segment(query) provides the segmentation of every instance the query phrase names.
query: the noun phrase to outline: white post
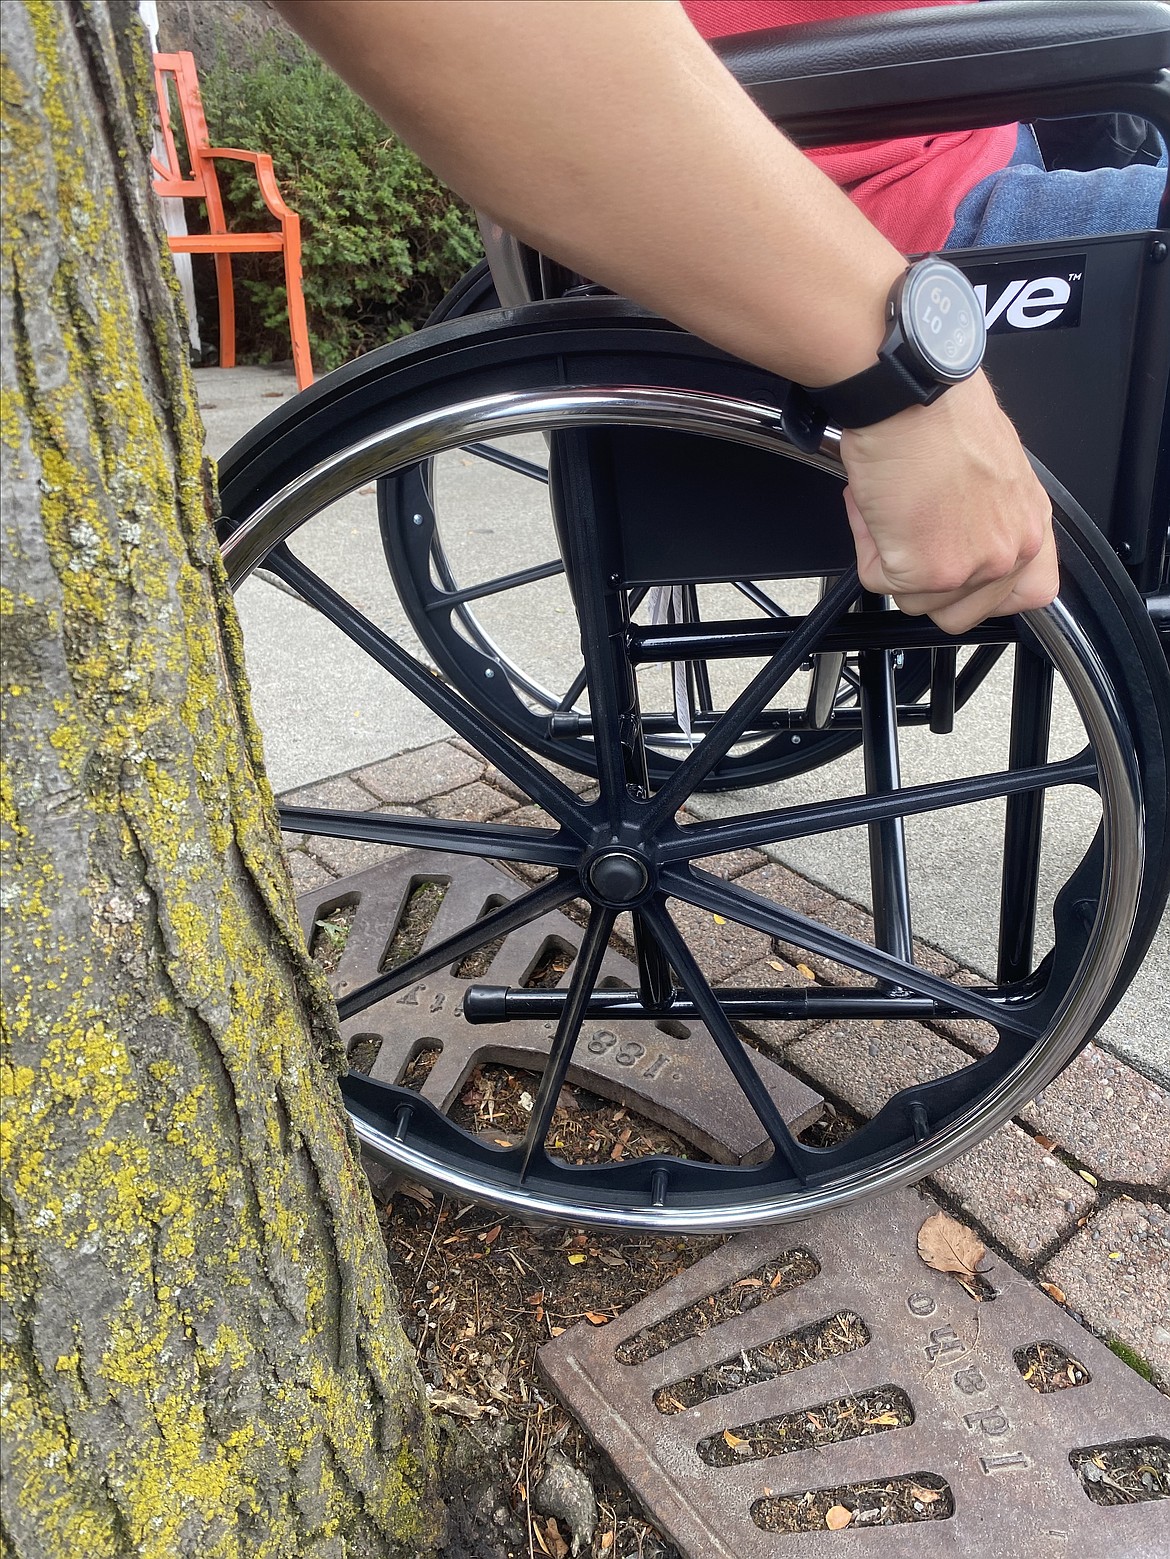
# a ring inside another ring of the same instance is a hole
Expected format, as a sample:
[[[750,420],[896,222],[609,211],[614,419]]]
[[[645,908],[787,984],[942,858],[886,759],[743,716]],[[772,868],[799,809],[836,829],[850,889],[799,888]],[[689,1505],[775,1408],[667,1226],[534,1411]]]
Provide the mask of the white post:
[[[190,345],[197,358],[202,351],[198,329],[191,254],[172,254],[186,311]],[[187,229],[183,200],[176,198],[161,199],[165,230],[170,235],[186,235]],[[148,32],[151,53],[157,52],[158,17],[157,0],[139,0],[139,12]],[[163,154],[163,144],[156,124],[155,135],[155,153],[161,158]]]

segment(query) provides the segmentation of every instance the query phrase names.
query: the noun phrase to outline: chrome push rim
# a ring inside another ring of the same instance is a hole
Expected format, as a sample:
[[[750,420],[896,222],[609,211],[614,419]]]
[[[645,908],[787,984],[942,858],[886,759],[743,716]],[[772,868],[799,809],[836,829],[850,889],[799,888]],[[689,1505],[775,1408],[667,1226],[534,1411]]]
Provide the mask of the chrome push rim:
[[[776,1195],[753,1193],[707,1204],[692,1195],[655,1205],[645,1196],[620,1199],[549,1195],[530,1182],[512,1184],[423,1150],[410,1138],[376,1124],[360,1109],[350,1110],[358,1137],[374,1156],[462,1198],[483,1200],[510,1211],[591,1225],[675,1232],[726,1231],[799,1219],[918,1180],[982,1140],[1057,1075],[1081,1045],[1117,974],[1134,924],[1143,867],[1141,783],[1125,720],[1102,662],[1072,611],[1059,599],[1049,608],[1024,615],[1025,628],[1062,677],[1084,724],[1096,762],[1095,786],[1101,798],[1102,886],[1082,957],[1043,1037],[966,1112],[925,1139],[823,1185],[808,1185]],[[291,482],[233,530],[222,547],[229,579],[234,589],[282,542],[329,505],[371,481],[470,442],[532,431],[639,425],[713,437],[777,452],[842,477],[838,437],[832,429],[815,452],[795,447],[775,409],[743,400],[682,390],[646,388],[606,390],[572,388],[487,396],[412,417],[339,451]]]

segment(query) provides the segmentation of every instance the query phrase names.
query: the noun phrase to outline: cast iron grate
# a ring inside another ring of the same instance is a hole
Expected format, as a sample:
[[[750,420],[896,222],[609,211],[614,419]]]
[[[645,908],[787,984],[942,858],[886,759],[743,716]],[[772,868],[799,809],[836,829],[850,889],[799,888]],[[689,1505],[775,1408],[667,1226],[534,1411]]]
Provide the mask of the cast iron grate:
[[[917,1255],[917,1231],[936,1207],[912,1190],[801,1224],[798,1243],[812,1257],[806,1281],[648,1356],[621,1346],[648,1328],[669,1333],[669,1319],[750,1278],[793,1244],[792,1228],[740,1235],[607,1326],[578,1325],[545,1346],[537,1357],[548,1379],[667,1537],[690,1559],[815,1559],[955,1555],[978,1559],[1166,1559],[1169,1506],[1157,1499],[1106,1506],[1094,1501],[1077,1470],[1084,1451],[1141,1443],[1166,1445],[1167,1400],[1008,1266],[996,1263],[988,1274],[996,1297],[978,1303],[954,1279],[926,1268]],[[875,1430],[815,1447],[757,1456],[795,1422],[846,1414],[855,1398]],[[1083,1362],[1085,1379],[1074,1388],[1041,1394],[1026,1381],[1014,1355],[1041,1340]],[[785,1339],[816,1337],[828,1326],[840,1326],[847,1343],[801,1368],[786,1362]],[[802,1512],[812,1531],[763,1530],[780,1515]],[[824,1521],[831,1508],[851,1512],[846,1526],[834,1531]],[[880,1525],[896,1506],[911,1519]],[[724,1450],[748,1452],[729,1466]]]
[[[567,1079],[668,1129],[718,1162],[750,1162],[770,1151],[770,1142],[702,1026],[621,1021],[583,1028]],[[552,1021],[526,1020],[474,1027],[462,1019],[462,996],[472,981],[446,967],[342,1023],[342,1036],[353,1061],[376,1080],[397,1085],[422,1051],[435,1056],[420,1086],[421,1095],[447,1110],[476,1066],[492,1063],[540,1072],[554,1027]],[[322,886],[297,898],[305,939],[310,942],[317,922],[338,905],[353,906],[353,920],[329,981],[338,997],[357,990],[379,972],[416,888],[434,882],[446,890],[422,941],[423,950],[480,918],[486,909],[516,898],[529,888],[485,860],[412,850],[372,869]],[[580,945],[581,929],[563,913],[553,912],[506,936],[478,981],[519,987],[545,964],[549,947],[565,949],[560,961],[567,971]],[[752,1059],[789,1124],[797,1134],[820,1116],[823,1099],[768,1057],[753,1051]],[[637,986],[636,966],[611,949],[602,964],[602,983]]]

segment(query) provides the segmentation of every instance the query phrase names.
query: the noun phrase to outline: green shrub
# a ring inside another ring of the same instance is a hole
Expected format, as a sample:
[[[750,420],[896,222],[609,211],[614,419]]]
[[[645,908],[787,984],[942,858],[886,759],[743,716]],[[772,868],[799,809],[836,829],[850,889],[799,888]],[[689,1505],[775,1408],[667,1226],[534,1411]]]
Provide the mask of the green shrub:
[[[317,57],[298,44],[291,64],[284,48],[264,47],[242,67],[223,58],[201,78],[211,143],[269,152],[284,200],[300,216],[305,297],[315,370],[322,372],[419,326],[449,288],[482,253],[474,217]],[[259,361],[288,358],[290,349],[281,256],[235,256],[238,354]],[[230,228],[273,227],[250,167],[221,160],[217,166]]]

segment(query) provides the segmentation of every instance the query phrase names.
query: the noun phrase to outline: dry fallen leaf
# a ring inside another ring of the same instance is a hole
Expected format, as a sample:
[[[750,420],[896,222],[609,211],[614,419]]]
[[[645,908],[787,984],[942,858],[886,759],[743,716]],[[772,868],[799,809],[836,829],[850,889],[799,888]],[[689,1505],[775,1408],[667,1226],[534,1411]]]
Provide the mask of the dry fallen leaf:
[[[796,966],[797,971],[809,980],[815,980],[815,973],[811,967],[803,962],[798,962]],[[833,1507],[836,1508],[844,1508],[842,1507]]]
[[[716,913],[712,916],[716,925],[724,925],[727,923],[726,918]]]
[[[1040,1286],[1055,1302],[1062,1304],[1065,1302],[1066,1296],[1064,1292],[1058,1285],[1046,1282],[1042,1282]]]
[[[545,1538],[548,1545],[548,1551],[553,1559],[566,1559],[570,1552],[569,1546],[561,1535],[556,1519],[550,1517],[545,1528]]]
[[[608,1324],[610,1317],[601,1313],[587,1310],[584,1314],[586,1319],[595,1326],[600,1326]]]
[[[928,1218],[920,1228],[917,1242],[919,1255],[926,1265],[937,1271],[956,1274],[969,1280],[975,1278],[979,1263],[986,1253],[985,1246],[974,1232],[945,1213],[939,1212]]]
[[[568,1260],[569,1264],[576,1265],[584,1263],[587,1259],[584,1253],[577,1252],[568,1255]]]
[[[886,1426],[895,1427],[900,1425],[901,1420],[896,1412],[884,1412],[876,1416],[865,1419],[865,1423],[870,1426]]]
[[[427,1187],[411,1182],[404,1182],[398,1188],[404,1194],[429,1209],[434,1205],[434,1195]]]
[[[846,1507],[839,1505],[833,1505],[825,1514],[825,1524],[831,1530],[841,1530],[848,1526],[853,1518],[853,1512]]]
[[[1078,1175],[1087,1183],[1093,1187],[1097,1187],[1098,1181],[1096,1177],[1086,1170],[1082,1169],[1077,1171]]]
[[[471,1419],[476,1419],[482,1415],[484,1410],[481,1404],[469,1397],[434,1388],[428,1388],[428,1401],[433,1410]]]
[[[930,1504],[940,1499],[940,1490],[928,1488],[912,1483],[910,1491],[912,1497],[924,1504]]]
[[[612,1547],[614,1540],[614,1533],[611,1531],[601,1535],[599,1546],[602,1552],[607,1552]]]
[[[729,1428],[723,1432],[722,1437],[728,1446],[735,1448],[742,1446],[747,1443],[745,1439],[735,1435]]]

